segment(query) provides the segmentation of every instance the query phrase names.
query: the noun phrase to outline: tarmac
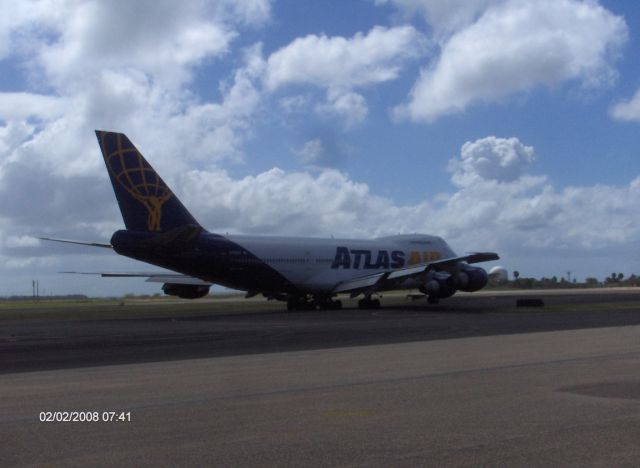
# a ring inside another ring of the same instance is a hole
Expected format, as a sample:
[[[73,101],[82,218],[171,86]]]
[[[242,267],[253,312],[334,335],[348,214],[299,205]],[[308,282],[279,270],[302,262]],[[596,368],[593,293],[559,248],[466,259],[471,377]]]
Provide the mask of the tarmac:
[[[486,294],[455,297],[437,306],[393,300],[379,311],[360,310],[288,312],[271,303],[235,311],[233,301],[215,309],[208,301],[196,306],[178,303],[112,312],[43,315],[5,318],[0,310],[0,462],[1,466],[149,464],[239,466],[462,466],[511,465],[638,466],[640,455],[640,293],[632,290],[594,294],[571,292],[535,295],[544,299],[545,308],[515,308],[515,299],[532,295]],[[99,422],[41,422],[39,415],[58,412],[99,413]],[[125,419],[107,421],[112,413]]]

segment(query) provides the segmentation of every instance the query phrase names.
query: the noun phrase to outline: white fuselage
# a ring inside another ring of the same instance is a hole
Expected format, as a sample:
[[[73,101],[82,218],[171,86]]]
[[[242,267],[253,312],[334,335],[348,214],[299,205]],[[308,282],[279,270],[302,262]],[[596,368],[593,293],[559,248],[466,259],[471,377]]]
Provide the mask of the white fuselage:
[[[297,286],[310,292],[329,292],[338,284],[356,277],[388,271],[416,264],[456,256],[452,250],[442,238],[435,236],[416,234],[384,237],[369,240],[347,239],[324,239],[281,237],[225,236],[231,241],[245,248]],[[409,288],[418,286],[415,280],[408,280],[404,287]]]

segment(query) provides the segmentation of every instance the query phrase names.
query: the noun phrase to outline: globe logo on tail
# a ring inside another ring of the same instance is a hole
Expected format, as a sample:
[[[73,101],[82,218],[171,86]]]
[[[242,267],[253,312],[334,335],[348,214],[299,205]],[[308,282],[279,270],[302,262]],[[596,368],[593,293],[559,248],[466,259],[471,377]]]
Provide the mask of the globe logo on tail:
[[[123,147],[122,135],[117,134],[115,148],[110,148],[106,142],[104,136],[101,142],[102,147],[112,151],[103,151],[108,168],[114,181],[127,191],[130,196],[142,204],[148,212],[148,231],[161,231],[162,206],[174,195],[159,176],[132,144],[127,141],[128,145]]]

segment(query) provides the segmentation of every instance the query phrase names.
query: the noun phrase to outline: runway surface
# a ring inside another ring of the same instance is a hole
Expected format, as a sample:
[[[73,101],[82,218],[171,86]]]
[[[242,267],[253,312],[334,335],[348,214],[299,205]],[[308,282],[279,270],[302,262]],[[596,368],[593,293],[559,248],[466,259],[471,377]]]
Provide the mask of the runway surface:
[[[513,296],[460,297],[436,307],[405,303],[377,311],[287,312],[276,307],[238,313],[193,309],[181,316],[179,303],[175,310],[136,318],[115,317],[11,319],[1,320],[0,429],[0,463],[4,466],[40,463],[59,464],[184,464],[309,466],[522,465],[638,466],[640,458],[640,298],[639,294],[544,296],[545,309],[515,309]],[[40,411],[130,412],[131,422],[39,422]]]
[[[601,294],[477,295],[454,297],[437,306],[404,301],[404,296],[387,299],[388,305],[379,310],[303,311],[287,312],[282,304],[263,302],[244,309],[245,302],[224,302],[222,307],[215,303],[197,302],[104,308],[97,306],[81,308],[61,316],[59,310],[53,309],[38,318],[30,318],[30,311],[24,311],[18,319],[0,320],[0,373],[140,362],[328,348],[505,334],[640,324],[640,291]],[[545,302],[545,308],[515,308],[515,300],[521,297],[541,297]]]

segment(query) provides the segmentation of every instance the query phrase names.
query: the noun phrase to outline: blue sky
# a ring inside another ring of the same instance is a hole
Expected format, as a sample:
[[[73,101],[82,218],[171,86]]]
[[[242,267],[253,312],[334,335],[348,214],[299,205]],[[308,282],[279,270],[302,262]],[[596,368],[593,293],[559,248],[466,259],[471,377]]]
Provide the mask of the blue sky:
[[[519,0],[190,1],[186,2],[0,1],[5,18],[0,23],[0,277],[0,295],[29,293],[33,277],[56,293],[85,292],[93,295],[157,291],[155,285],[59,275],[58,270],[149,270],[147,266],[86,249],[45,244],[34,239],[39,235],[105,241],[122,224],[92,131],[96,128],[126,132],[204,225],[213,231],[256,234],[363,237],[416,232],[443,235],[457,251],[494,250],[502,255],[501,265],[527,276],[606,276],[613,271],[640,273],[640,165],[638,155],[640,116],[640,3],[631,1]]]

